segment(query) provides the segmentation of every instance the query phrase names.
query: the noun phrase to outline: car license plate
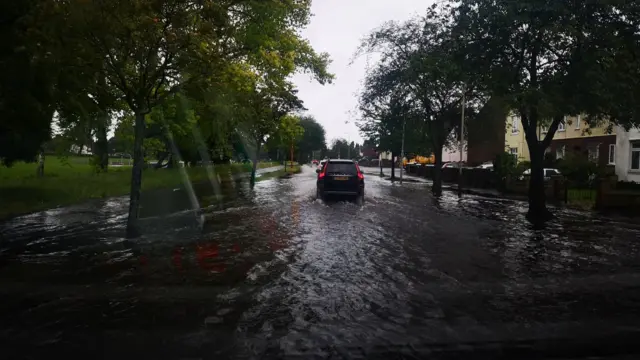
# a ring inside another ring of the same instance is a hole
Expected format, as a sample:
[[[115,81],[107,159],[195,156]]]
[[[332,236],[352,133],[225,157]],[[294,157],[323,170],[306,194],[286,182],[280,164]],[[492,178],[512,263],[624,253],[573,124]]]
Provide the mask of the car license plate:
[[[348,180],[348,177],[340,176],[336,176],[338,177],[334,177],[334,180],[340,181],[344,181]]]

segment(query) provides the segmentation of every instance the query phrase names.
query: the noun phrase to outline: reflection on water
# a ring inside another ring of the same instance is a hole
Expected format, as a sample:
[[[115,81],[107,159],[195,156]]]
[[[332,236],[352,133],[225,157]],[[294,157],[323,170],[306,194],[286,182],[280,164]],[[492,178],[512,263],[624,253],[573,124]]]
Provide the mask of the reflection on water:
[[[21,217],[0,225],[1,340],[3,346],[30,356],[61,354],[89,357],[225,358],[234,357],[341,354],[348,357],[394,352],[413,353],[430,344],[506,342],[575,334],[588,330],[592,334],[632,323],[640,300],[639,245],[640,226],[632,221],[599,217],[582,211],[558,210],[558,218],[541,230],[533,230],[524,219],[526,208],[522,202],[466,196],[461,199],[450,192],[435,200],[423,184],[393,184],[368,175],[365,206],[346,201],[324,203],[315,200],[315,172],[309,168],[293,178],[261,181],[251,190],[243,180],[221,184],[222,199],[195,187],[203,210],[193,212],[188,198],[179,192],[158,192],[143,199],[147,214],[143,221],[144,237],[134,240],[122,239],[127,199],[119,198]]]

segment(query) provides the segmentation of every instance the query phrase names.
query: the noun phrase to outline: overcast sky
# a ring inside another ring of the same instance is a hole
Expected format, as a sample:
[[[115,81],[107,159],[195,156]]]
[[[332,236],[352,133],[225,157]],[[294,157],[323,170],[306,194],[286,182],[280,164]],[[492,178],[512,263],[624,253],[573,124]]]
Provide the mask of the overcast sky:
[[[349,64],[361,39],[372,30],[390,20],[403,21],[422,14],[434,0],[313,0],[312,9],[313,17],[310,24],[301,34],[308,40],[317,52],[328,52],[333,62],[328,70],[337,76],[333,84],[323,86],[312,81],[308,75],[301,74],[294,77],[294,81],[299,89],[299,95],[308,110],[324,127],[326,131],[328,146],[332,139],[343,137],[354,141],[363,142],[355,123],[356,117],[357,95],[364,77],[367,60],[364,56]],[[349,125],[344,123],[350,121]]]

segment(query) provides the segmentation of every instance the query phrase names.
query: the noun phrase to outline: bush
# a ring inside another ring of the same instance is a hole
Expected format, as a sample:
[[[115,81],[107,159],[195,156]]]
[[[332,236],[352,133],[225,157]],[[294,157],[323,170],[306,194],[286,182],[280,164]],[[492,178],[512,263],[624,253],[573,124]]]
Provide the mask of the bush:
[[[515,175],[516,171],[516,159],[513,155],[506,152],[504,152],[497,155],[493,162],[494,172],[498,186],[505,187],[506,183],[508,177]]]
[[[562,159],[558,160],[557,167],[564,176],[571,182],[577,185],[590,185],[595,177],[601,173],[601,169],[599,169],[597,164],[589,160],[584,156],[580,154],[569,153]]]
[[[531,168],[531,164],[530,161],[523,161],[519,163],[518,163],[516,167],[515,174],[518,175],[522,175],[524,172],[525,171]]]

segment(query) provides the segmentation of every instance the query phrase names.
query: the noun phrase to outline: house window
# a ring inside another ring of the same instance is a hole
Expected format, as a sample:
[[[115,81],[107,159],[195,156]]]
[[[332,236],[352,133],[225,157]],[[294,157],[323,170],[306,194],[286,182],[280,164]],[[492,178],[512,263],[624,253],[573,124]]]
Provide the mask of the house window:
[[[608,164],[615,164],[615,144],[609,144],[609,153]]]
[[[519,132],[518,128],[518,124],[519,120],[518,117],[514,116],[511,117],[512,123],[511,130],[512,134],[516,134]]]
[[[595,144],[597,145],[592,145],[588,147],[588,157],[589,161],[596,162],[598,162],[599,154],[599,145]]]
[[[563,120],[558,124],[558,127],[557,131],[561,132],[565,131],[566,117],[566,115]]]
[[[577,115],[576,124],[575,129],[580,129],[581,116],[579,115]]]
[[[634,170],[640,170],[640,141],[633,141],[635,142],[631,142],[631,169]]]
[[[518,149],[517,147],[513,147],[511,148],[510,149],[510,154],[514,156],[515,161],[517,162],[518,158]]]
[[[565,147],[564,145],[559,147],[556,150],[556,159],[560,159],[564,158],[565,154]]]

